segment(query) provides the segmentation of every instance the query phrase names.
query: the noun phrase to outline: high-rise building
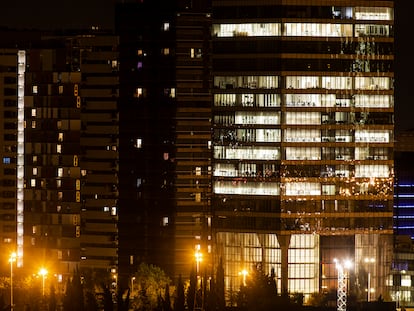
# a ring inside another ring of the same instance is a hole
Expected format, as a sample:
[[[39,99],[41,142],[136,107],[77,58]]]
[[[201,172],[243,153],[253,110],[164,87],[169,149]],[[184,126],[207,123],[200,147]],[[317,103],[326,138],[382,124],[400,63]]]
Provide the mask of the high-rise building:
[[[354,292],[365,293],[370,289],[369,298],[385,293],[392,256],[393,212],[393,126],[394,98],[393,1],[241,1],[213,0],[212,50],[213,88],[213,197],[212,202],[215,255],[223,259],[227,290],[238,288],[243,280],[239,272],[259,264],[267,274],[274,268],[279,290],[283,292],[302,292],[307,298],[311,293],[336,289],[337,283],[336,259],[353,261],[350,283]]]
[[[116,32],[120,37],[120,57],[121,61],[120,82],[120,136],[119,259],[120,279],[127,280],[142,262],[159,266],[173,278],[181,274],[186,278],[195,266],[195,252],[211,248],[211,219],[209,210],[211,141],[210,51],[211,19],[206,1],[123,1],[117,6],[116,23]]]
[[[71,275],[78,267],[95,273],[102,272],[107,276],[111,273],[116,277],[118,261],[118,118],[117,108],[118,92],[118,37],[96,30],[67,34],[46,34],[16,41],[18,49],[3,49],[1,57],[2,93],[4,140],[2,174],[2,237],[5,253],[17,252],[17,266],[35,274],[42,265],[51,273]],[[8,40],[1,45],[11,45]]]

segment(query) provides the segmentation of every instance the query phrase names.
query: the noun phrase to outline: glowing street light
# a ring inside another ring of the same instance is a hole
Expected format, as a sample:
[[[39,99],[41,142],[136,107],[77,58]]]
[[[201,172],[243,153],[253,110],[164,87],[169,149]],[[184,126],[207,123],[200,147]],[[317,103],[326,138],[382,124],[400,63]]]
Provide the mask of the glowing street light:
[[[367,293],[367,301],[370,302],[371,294],[371,274],[369,266],[368,267],[368,276]],[[371,258],[373,257],[369,258],[365,258],[364,261],[364,262],[368,264],[372,264],[375,263],[375,258]]]
[[[346,274],[344,270],[349,270],[352,266],[352,262],[349,260],[344,260],[342,264],[335,257],[334,262],[336,264],[336,268],[338,271],[338,278],[337,299],[337,311],[346,311],[347,297],[347,291]]]
[[[42,296],[45,296],[45,279],[48,272],[45,268],[41,268],[39,271],[39,275],[43,276],[42,277]]]
[[[10,256],[9,258],[10,266],[10,305],[11,311],[13,311],[14,307],[13,294],[13,261],[14,263],[17,259],[17,255],[14,251]]]
[[[134,275],[131,279],[131,298],[133,296],[134,290],[134,282],[136,278]]]
[[[238,275],[242,275],[243,279],[243,286],[246,286],[246,278],[248,274],[248,271],[245,269],[244,269],[238,273],[240,274]]]

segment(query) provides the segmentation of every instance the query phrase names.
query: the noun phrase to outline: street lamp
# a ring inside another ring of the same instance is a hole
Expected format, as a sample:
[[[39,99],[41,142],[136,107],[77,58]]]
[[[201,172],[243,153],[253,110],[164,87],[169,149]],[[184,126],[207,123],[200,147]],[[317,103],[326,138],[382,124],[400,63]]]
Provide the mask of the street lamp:
[[[195,252],[195,256],[196,268],[196,280],[194,298],[194,305],[193,309],[195,310],[196,309],[197,301],[197,294],[199,279],[199,270],[200,263],[202,260],[202,253],[201,253],[199,248],[197,248]],[[201,289],[202,291],[202,288]]]
[[[13,294],[13,262],[15,262],[17,258],[17,254],[14,252],[12,253],[11,253],[9,258],[10,266],[10,307],[11,311],[13,311],[14,307]]]
[[[367,301],[370,302],[371,294],[371,277],[370,268],[368,265],[368,273],[367,296]],[[372,264],[375,263],[375,258],[371,258],[373,257],[369,258],[365,258],[364,261],[364,262],[368,264]]]
[[[131,279],[131,298],[133,296],[134,286],[134,282],[136,278],[135,277],[134,275]]]
[[[352,267],[352,262],[349,260],[345,260],[341,264],[338,259],[334,259],[334,263],[336,264],[336,268],[338,271],[338,278],[337,299],[337,311],[346,311],[347,297],[347,286],[345,269],[348,270]]]
[[[39,271],[39,275],[43,276],[42,277],[42,295],[44,298],[45,294],[45,278],[48,272],[45,268],[41,268]]]
[[[238,273],[240,274],[238,275],[242,275],[243,279],[243,286],[246,286],[246,278],[248,274],[248,271],[245,269],[244,269]]]

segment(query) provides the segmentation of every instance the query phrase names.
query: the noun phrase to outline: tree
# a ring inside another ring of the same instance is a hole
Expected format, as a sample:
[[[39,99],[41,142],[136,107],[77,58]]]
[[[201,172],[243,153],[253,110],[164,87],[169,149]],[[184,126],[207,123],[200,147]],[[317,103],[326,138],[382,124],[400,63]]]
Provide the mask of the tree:
[[[272,271],[270,275],[267,275],[263,272],[261,264],[256,264],[252,269],[249,277],[246,281],[246,286],[243,285],[240,289],[238,297],[238,306],[246,309],[250,311],[264,311],[278,309],[283,305],[283,309],[291,308],[292,306],[289,302],[288,298],[281,297],[277,295],[277,289],[276,287],[274,271]]]
[[[188,310],[193,310],[195,305],[196,294],[196,290],[197,278],[194,267],[191,269],[190,276],[190,282],[189,286],[187,290],[187,300],[186,298]]]
[[[103,297],[104,311],[113,311],[113,303],[112,294],[108,285],[103,285]]]
[[[168,277],[163,270],[156,266],[147,264],[141,262],[135,275],[135,287],[138,291],[138,295],[135,296],[132,302],[131,307],[133,308],[146,310],[145,307],[149,310],[156,308],[158,304],[159,295],[163,295],[165,291],[166,286],[172,282]],[[166,297],[162,297],[163,299]]]
[[[48,306],[48,310],[51,311],[56,311],[57,305],[57,300],[56,295],[55,288],[53,284],[51,284],[50,287],[50,292]]]
[[[181,275],[180,273],[178,280],[176,288],[176,291],[174,303],[174,311],[184,311],[185,309],[185,303],[184,286]]]
[[[215,277],[216,283],[214,288],[215,290],[215,295],[217,299],[217,306],[219,311],[223,311],[225,308],[225,298],[224,277],[224,269],[222,259],[220,256],[219,264],[217,268],[216,275],[216,279]]]

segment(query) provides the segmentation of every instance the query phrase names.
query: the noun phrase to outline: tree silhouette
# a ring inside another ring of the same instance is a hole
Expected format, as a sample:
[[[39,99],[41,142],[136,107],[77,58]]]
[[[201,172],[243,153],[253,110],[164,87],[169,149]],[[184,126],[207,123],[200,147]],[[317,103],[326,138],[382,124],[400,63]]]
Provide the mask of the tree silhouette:
[[[193,310],[195,305],[196,294],[196,290],[197,278],[194,267],[191,269],[190,276],[190,283],[187,292],[187,302],[188,310]]]
[[[224,311],[225,309],[225,298],[224,277],[224,269],[222,259],[220,256],[219,264],[217,268],[215,281],[216,283],[214,289],[215,287],[215,294],[217,301],[217,306],[219,311]]]
[[[103,285],[103,297],[104,311],[112,311],[114,310],[113,305],[112,293],[111,292],[109,286],[105,285]]]
[[[185,309],[185,303],[184,286],[181,275],[180,273],[178,280],[176,288],[176,296],[174,302],[174,311],[184,311]]]

